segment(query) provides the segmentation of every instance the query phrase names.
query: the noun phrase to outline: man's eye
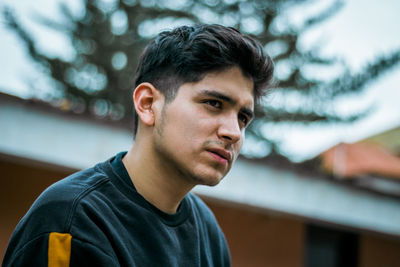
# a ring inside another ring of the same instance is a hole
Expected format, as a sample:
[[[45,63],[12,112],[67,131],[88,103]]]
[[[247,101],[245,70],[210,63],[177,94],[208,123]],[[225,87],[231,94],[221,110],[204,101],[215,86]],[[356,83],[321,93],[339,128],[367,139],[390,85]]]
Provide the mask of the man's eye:
[[[243,126],[247,126],[249,120],[247,116],[242,114],[239,114],[238,117],[241,123],[242,121],[243,125]]]
[[[222,107],[222,105],[221,101],[215,100],[207,100],[203,103],[205,103],[215,108],[219,108],[218,109]]]

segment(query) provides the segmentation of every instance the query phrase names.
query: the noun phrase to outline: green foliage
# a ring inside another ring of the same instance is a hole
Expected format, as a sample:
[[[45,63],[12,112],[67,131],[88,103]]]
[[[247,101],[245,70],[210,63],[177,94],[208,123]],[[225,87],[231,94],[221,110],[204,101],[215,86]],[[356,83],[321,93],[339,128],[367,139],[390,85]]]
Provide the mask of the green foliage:
[[[157,27],[164,27],[168,24],[207,23],[217,23],[235,27],[255,37],[265,45],[267,52],[271,51],[276,66],[286,66],[286,75],[280,75],[278,68],[277,90],[285,94],[301,94],[296,107],[273,106],[266,103],[256,110],[257,118],[248,131],[251,137],[269,143],[275,153],[277,149],[273,141],[266,139],[261,130],[263,124],[267,122],[282,123],[348,122],[357,119],[359,114],[344,118],[326,108],[333,99],[347,94],[360,92],[371,81],[400,61],[400,50],[388,56],[382,56],[358,73],[350,74],[339,60],[321,56],[317,46],[306,50],[299,48],[299,39],[306,31],[337,13],[344,3],[336,1],[322,12],[306,19],[298,26],[282,23],[282,18],[289,6],[305,4],[311,0],[296,1],[292,0],[250,0],[246,1],[234,0],[154,0],[150,1],[128,0],[103,1],[99,0],[82,0],[85,11],[82,16],[75,16],[64,3],[60,5],[64,23],[54,21],[39,16],[39,22],[48,27],[61,31],[70,37],[71,43],[76,53],[74,58],[69,61],[58,58],[53,58],[38,50],[34,40],[18,20],[16,14],[9,9],[4,9],[3,14],[10,29],[18,35],[26,46],[32,59],[43,66],[54,81],[55,98],[63,102],[62,108],[79,113],[85,113],[113,121],[124,121],[131,126],[132,114],[131,92],[133,88],[133,79],[139,55]],[[336,65],[342,64],[343,73],[329,81],[307,77],[304,73],[304,67],[310,65],[319,67]]]

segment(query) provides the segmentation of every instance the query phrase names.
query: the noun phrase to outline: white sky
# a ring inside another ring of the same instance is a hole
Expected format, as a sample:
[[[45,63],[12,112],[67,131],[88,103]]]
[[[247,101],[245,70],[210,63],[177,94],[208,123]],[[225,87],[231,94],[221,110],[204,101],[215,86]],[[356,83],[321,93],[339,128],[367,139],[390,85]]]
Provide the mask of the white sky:
[[[307,33],[304,39],[305,44],[318,40],[323,41],[324,47],[322,51],[328,55],[340,55],[355,71],[371,60],[376,56],[400,48],[400,34],[399,30],[400,20],[398,13],[400,9],[400,1],[394,0],[363,0],[348,0],[342,10],[333,18]],[[389,72],[368,87],[366,93],[352,100],[346,99],[340,105],[341,111],[356,105],[374,104],[375,110],[369,117],[351,125],[345,126],[331,126],[307,128],[300,128],[288,127],[271,134],[281,141],[284,149],[293,159],[298,160],[313,156],[339,142],[353,142],[383,131],[400,125],[400,65],[393,70]],[[3,18],[0,18],[0,60],[1,64],[0,81],[0,90],[9,93],[27,97],[31,94],[28,88],[29,82],[44,92],[49,85],[37,78],[41,75],[29,60],[25,51],[21,44],[14,34],[4,28]],[[53,32],[45,31],[31,22],[32,15],[36,12],[57,19],[57,3],[63,0],[49,0],[2,0],[3,4],[9,5],[17,10],[20,19],[39,43],[39,47],[46,50],[55,55],[62,55],[67,58],[73,56],[73,51],[64,44],[68,41],[61,35]],[[300,20],[303,14],[311,13],[331,0],[320,0],[302,9],[293,9],[292,21]],[[67,2],[79,14],[80,0],[71,0]]]
[[[325,46],[323,50],[329,55],[341,55],[352,68],[356,70],[373,60],[376,56],[400,49],[400,17],[397,13],[400,9],[400,1],[392,0],[379,1],[375,0],[349,0],[338,14],[328,21],[309,32],[307,37],[311,40],[323,40]],[[353,99],[347,99],[341,103],[340,108],[344,110],[350,109],[354,106],[369,103],[374,105],[374,112],[366,118],[355,123],[344,127],[334,125],[323,127],[307,128],[303,130],[289,130],[283,133],[283,144],[289,154],[295,159],[303,159],[307,157],[311,157],[340,142],[354,142],[394,127],[400,126],[400,65],[397,65],[394,69],[369,85],[365,93]]]

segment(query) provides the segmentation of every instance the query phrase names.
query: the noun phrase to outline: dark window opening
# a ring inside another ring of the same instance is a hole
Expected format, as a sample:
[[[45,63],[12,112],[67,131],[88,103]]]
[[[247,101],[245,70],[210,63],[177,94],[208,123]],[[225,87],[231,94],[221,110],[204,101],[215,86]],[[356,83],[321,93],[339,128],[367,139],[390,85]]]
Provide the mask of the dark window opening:
[[[306,229],[305,263],[305,267],[357,267],[358,265],[359,235],[354,233],[338,230],[312,225],[308,225]]]

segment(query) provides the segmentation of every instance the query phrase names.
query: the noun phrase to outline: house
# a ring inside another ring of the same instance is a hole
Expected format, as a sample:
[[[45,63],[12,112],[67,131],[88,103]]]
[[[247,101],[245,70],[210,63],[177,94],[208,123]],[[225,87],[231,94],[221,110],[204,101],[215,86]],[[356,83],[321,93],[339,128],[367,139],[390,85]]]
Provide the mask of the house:
[[[400,197],[393,188],[399,187],[398,180],[373,176],[375,180],[389,182],[391,191],[378,189],[373,186],[362,186],[363,177],[344,179],[324,171],[321,164],[324,160],[323,156],[301,164],[294,164],[278,158],[254,160],[239,158],[237,163],[225,179],[216,187],[197,186],[193,191],[202,197],[213,210],[226,236],[231,249],[233,266],[275,266],[279,267],[322,266],[358,266],[363,267],[386,266],[400,266]],[[50,184],[77,170],[89,167],[112,156],[119,151],[128,149],[133,139],[128,127],[64,111],[39,101],[26,100],[0,93],[0,215],[0,260],[3,256],[10,236],[18,222],[38,195]]]

